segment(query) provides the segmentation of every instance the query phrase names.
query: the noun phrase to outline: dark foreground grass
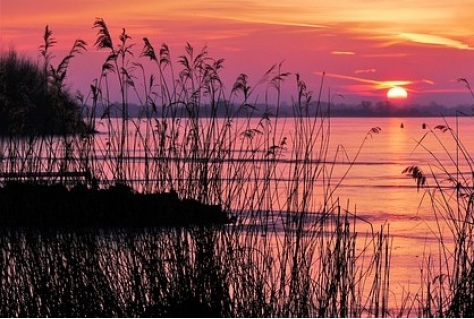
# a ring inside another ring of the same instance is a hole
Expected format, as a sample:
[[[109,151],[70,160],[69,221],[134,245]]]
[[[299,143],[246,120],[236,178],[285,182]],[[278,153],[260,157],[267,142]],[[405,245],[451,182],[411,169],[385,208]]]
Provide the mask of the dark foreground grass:
[[[364,256],[366,264],[362,270],[355,247],[355,238],[347,228],[347,216],[341,216],[334,222],[335,232],[322,237],[314,246],[314,253],[305,249],[298,253],[288,242],[289,255],[283,255],[270,246],[278,237],[261,239],[259,233],[249,232],[236,238],[227,227],[201,227],[122,230],[95,230],[76,232],[64,231],[4,230],[0,238],[1,265],[0,312],[1,317],[96,317],[176,316],[183,317],[335,317],[384,316],[389,312],[384,303],[384,278],[385,266],[382,255],[386,253],[386,238],[375,239],[373,245],[379,256]],[[369,281],[369,277],[380,278]]]

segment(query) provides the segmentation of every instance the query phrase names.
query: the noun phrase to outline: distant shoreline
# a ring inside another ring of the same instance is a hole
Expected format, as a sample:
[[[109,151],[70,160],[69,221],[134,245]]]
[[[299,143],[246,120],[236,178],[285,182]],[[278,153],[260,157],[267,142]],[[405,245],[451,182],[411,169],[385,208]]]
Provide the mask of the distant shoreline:
[[[317,115],[334,118],[342,117],[349,118],[428,118],[441,117],[474,116],[474,105],[461,105],[454,107],[449,107],[434,103],[427,105],[411,105],[401,106],[393,105],[389,102],[385,102],[371,103],[367,102],[360,104],[353,105],[345,104],[335,104],[328,107],[328,103],[322,103],[318,110]],[[199,116],[203,118],[213,117],[218,118],[224,118],[229,117],[228,110],[232,108],[232,118],[260,118],[265,114],[271,114],[270,118],[287,118],[296,117],[294,107],[284,103],[278,109],[274,106],[260,105],[257,104],[254,109],[250,111],[241,109],[235,103],[230,106],[223,101],[223,105],[217,106],[215,113],[211,114],[209,106],[204,105]],[[145,118],[144,111],[144,107],[130,102],[128,105],[129,118]],[[175,114],[176,118],[186,118],[186,110],[183,108]],[[317,107],[315,103],[308,108],[308,114],[314,117]],[[152,117],[162,117],[160,106],[153,112]],[[107,115],[113,118],[121,118],[121,112],[111,112]],[[95,113],[96,118],[100,118],[104,115],[99,108]]]

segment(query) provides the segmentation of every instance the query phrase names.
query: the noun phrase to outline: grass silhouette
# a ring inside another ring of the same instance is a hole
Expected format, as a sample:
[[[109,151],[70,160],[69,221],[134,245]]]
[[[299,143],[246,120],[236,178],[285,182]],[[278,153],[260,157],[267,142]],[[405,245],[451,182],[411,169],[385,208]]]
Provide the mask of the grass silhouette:
[[[443,123],[431,128],[418,141],[417,148],[421,148],[432,156],[433,163],[428,164],[427,173],[423,173],[421,166],[412,166],[405,169],[402,173],[407,173],[415,179],[417,184],[417,189],[422,189],[431,203],[432,209],[437,221],[437,229],[431,230],[437,237],[439,244],[439,254],[425,256],[425,270],[422,277],[422,287],[423,295],[419,301],[423,306],[419,313],[420,316],[451,317],[464,317],[472,315],[474,301],[473,296],[474,281],[472,263],[474,257],[472,248],[473,218],[473,200],[474,196],[472,183],[473,159],[461,139],[459,131],[458,116],[468,116],[464,114],[458,114],[455,124],[451,126],[445,118]],[[439,146],[441,153],[437,153],[424,146],[424,139],[432,138]],[[470,85],[464,80],[467,87],[470,91]]]

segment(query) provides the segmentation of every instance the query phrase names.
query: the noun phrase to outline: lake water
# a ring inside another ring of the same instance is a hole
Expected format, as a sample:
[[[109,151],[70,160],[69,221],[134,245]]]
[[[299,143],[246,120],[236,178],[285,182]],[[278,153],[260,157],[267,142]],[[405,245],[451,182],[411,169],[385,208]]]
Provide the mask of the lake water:
[[[41,160],[22,161],[39,167],[55,170],[58,166],[80,171],[86,164],[106,184],[116,179],[119,164],[126,179],[136,188],[148,191],[177,190],[183,197],[191,196],[213,203],[219,203],[238,217],[239,223],[252,227],[260,222],[250,214],[256,211],[273,214],[271,227],[276,233],[275,242],[279,242],[278,233],[283,232],[285,216],[301,212],[324,213],[334,202],[359,218],[356,231],[361,234],[382,229],[389,230],[391,236],[390,291],[400,297],[404,292],[419,289],[421,272],[428,255],[439,256],[439,235],[443,234],[446,245],[450,245],[451,232],[442,219],[443,211],[434,212],[431,194],[439,195],[433,176],[438,178],[439,186],[450,196],[449,205],[456,203],[455,189],[448,178],[453,177],[472,187],[472,161],[469,154],[474,154],[474,122],[467,118],[334,118],[323,123],[283,118],[269,121],[260,119],[234,119],[231,124],[219,119],[216,123],[203,121],[198,134],[190,134],[190,127],[182,123],[159,138],[160,129],[166,123],[157,121],[147,133],[146,123],[136,120],[129,123],[129,133],[123,162],[114,162],[119,152],[119,139],[115,129],[107,132],[105,123],[98,123],[93,152],[83,147],[82,141],[63,159],[65,152],[55,143],[41,142],[26,154],[41,154]],[[425,173],[427,180],[424,188],[418,188],[415,179],[401,172],[409,166],[417,166]],[[22,154],[21,145],[2,144],[3,156],[8,156],[11,149]],[[17,167],[18,163],[10,163],[10,169]],[[447,205],[441,201],[435,208]],[[452,133],[460,138],[457,144]],[[167,121],[166,128],[173,126]]]
[[[444,131],[438,125],[449,126],[458,136],[469,154],[473,154],[474,146],[471,142],[474,137],[474,122],[470,119],[460,118],[456,124],[456,118],[359,118],[355,119],[337,118],[332,120],[331,145],[332,150],[339,144],[344,146],[350,154],[355,155],[367,132],[373,127],[380,127],[382,131],[367,138],[356,162],[337,191],[337,195],[344,200],[350,200],[352,207],[356,207],[358,215],[371,222],[374,226],[388,224],[393,238],[392,249],[391,274],[392,288],[396,289],[396,285],[407,288],[410,284],[415,287],[420,280],[423,257],[431,254],[436,257],[439,253],[439,241],[440,231],[445,234],[448,243],[451,236],[448,225],[437,221],[428,192],[432,193],[435,184],[430,174],[431,169],[441,179],[446,178],[447,172],[456,177],[456,157],[461,172],[471,179],[472,163],[467,161],[461,152],[457,151],[457,145],[449,131]],[[427,176],[427,188],[418,190],[416,181],[402,172],[406,167],[417,165]],[[452,188],[452,184],[444,179],[442,187]]]

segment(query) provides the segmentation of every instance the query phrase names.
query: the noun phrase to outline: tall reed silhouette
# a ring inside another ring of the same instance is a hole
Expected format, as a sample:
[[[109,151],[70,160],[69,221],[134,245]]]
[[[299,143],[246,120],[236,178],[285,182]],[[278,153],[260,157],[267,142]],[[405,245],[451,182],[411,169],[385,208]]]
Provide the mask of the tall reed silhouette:
[[[148,38],[144,38],[141,53],[136,60],[132,54],[134,44],[124,28],[119,36],[119,43],[115,44],[104,20],[99,18],[93,23],[97,33],[96,48],[109,51],[97,79],[92,80],[91,92],[82,97],[83,114],[90,129],[85,133],[61,138],[45,137],[14,141],[17,152],[6,169],[18,170],[18,163],[29,162],[32,170],[86,170],[98,188],[124,184],[139,193],[175,192],[180,199],[196,199],[207,204],[217,204],[237,217],[235,224],[222,226],[148,229],[136,231],[55,232],[49,233],[5,231],[0,238],[1,264],[0,313],[4,316],[163,316],[182,315],[188,303],[197,306],[205,315],[259,317],[337,317],[386,316],[390,314],[389,291],[390,256],[389,233],[385,227],[375,230],[371,224],[366,237],[358,232],[356,225],[365,223],[348,204],[340,205],[336,190],[341,184],[334,172],[335,163],[344,157],[350,167],[357,160],[358,152],[352,158],[340,146],[333,155],[328,147],[331,134],[330,104],[322,102],[324,76],[314,95],[302,78],[285,71],[282,63],[272,65],[254,84],[246,74],[240,74],[231,86],[224,85],[221,75],[224,60],[211,58],[206,46],[198,51],[190,44],[185,45],[184,54],[178,56],[176,67],[168,46],[163,43],[158,53]],[[51,73],[56,87],[61,87],[71,58],[85,47],[85,42],[75,42],[68,56]],[[282,88],[291,80],[296,82],[292,117],[282,116]],[[50,49],[54,42],[47,27],[43,50],[46,64],[50,64]],[[139,102],[139,117],[130,117],[131,94]],[[114,83],[118,88],[120,101],[116,105],[111,98]],[[380,132],[379,128],[368,129],[368,136]],[[257,100],[258,91],[264,91],[263,101]],[[293,132],[284,131],[289,122],[294,128]],[[105,136],[92,133],[99,128],[105,132]],[[42,156],[44,151],[50,154],[46,159]],[[12,154],[1,148],[4,155]]]

